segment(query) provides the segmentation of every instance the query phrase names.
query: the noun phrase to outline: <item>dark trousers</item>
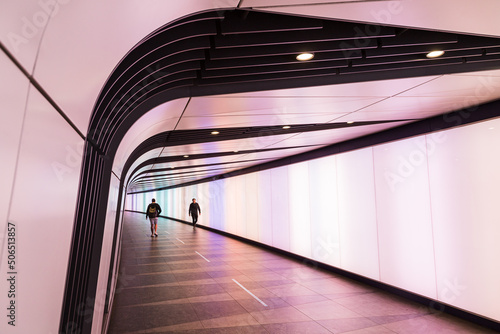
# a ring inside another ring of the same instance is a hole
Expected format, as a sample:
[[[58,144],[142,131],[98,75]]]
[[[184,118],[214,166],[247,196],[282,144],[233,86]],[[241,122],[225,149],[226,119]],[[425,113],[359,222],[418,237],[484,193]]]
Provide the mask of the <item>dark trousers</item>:
[[[193,222],[193,225],[195,225],[198,219],[198,215],[196,214],[191,214]]]

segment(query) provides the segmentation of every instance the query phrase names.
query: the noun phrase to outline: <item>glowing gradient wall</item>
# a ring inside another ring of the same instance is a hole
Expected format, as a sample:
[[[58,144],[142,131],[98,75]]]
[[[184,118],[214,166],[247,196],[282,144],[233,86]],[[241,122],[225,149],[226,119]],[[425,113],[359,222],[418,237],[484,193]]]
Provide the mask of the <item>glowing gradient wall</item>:
[[[500,279],[500,242],[500,151],[496,148],[500,139],[500,120],[496,119],[453,129],[375,146],[278,168],[154,194],[164,208],[164,215],[189,221],[187,210],[192,197],[196,197],[202,208],[201,224],[279,248],[452,305],[459,308],[499,321]],[[153,193],[127,196],[127,209],[143,211]]]

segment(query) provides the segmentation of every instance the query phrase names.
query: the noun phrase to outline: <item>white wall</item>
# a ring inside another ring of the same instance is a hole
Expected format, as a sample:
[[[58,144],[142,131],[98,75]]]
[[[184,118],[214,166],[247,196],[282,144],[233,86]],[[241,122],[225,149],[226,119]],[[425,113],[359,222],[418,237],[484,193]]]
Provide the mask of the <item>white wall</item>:
[[[498,321],[500,317],[498,302],[500,298],[500,262],[497,257],[500,252],[500,204],[500,152],[497,148],[500,137],[500,119],[496,119],[470,125],[339,154],[283,167],[221,180],[206,184],[164,192],[170,203],[176,207],[171,216],[186,220],[190,197],[196,197],[202,209],[211,213],[201,216],[198,223],[257,241],[362,275]],[[128,203],[141,203],[146,195],[128,195]]]
[[[1,197],[0,217],[1,252],[0,271],[4,275],[11,271],[15,271],[16,286],[15,297],[9,298],[7,293],[10,289],[5,278],[0,281],[0,302],[3,309],[12,301],[16,303],[16,330],[20,333],[54,333],[58,332],[73,224],[80,171],[82,139],[36,89],[29,87],[27,82],[10,62],[0,52],[0,72],[9,74],[9,85],[0,90],[1,117],[0,145],[2,150]],[[6,233],[8,223],[15,224],[15,268],[9,268],[7,248],[8,237],[14,237]],[[0,332],[5,333],[13,329],[3,320],[0,324]]]

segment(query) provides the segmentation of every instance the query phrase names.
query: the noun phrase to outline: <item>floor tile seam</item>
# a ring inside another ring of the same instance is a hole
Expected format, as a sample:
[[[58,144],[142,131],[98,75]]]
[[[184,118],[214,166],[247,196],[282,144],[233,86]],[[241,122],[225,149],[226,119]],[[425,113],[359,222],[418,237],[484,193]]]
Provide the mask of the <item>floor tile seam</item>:
[[[266,299],[277,298],[287,305],[288,306],[283,306],[286,307],[293,307],[293,305],[289,303],[285,300],[282,298],[278,296],[274,296],[276,297],[259,297],[261,300],[265,302]],[[249,298],[234,299],[242,306],[242,307],[246,309],[243,304],[240,303],[240,301],[254,300],[253,297],[249,296]],[[279,309],[277,308],[267,308],[269,309],[265,309],[262,311],[266,311],[274,309]],[[250,313],[248,310],[246,311],[249,313]],[[284,307],[279,307],[279,308],[283,308]]]
[[[164,259],[163,262],[158,262],[142,263],[137,263],[136,267],[137,266],[146,266],[151,265],[164,264],[168,264]],[[154,258],[157,259],[162,259],[160,258]]]
[[[353,319],[362,318],[370,320],[365,316],[362,315],[357,312],[350,309],[347,309],[350,311],[358,315],[358,317],[354,318],[330,318],[318,319],[314,319],[309,316],[305,313],[296,307],[297,306],[305,305],[310,304],[318,303],[317,300],[316,302],[300,304],[301,305],[295,305],[291,307],[293,307],[298,311],[305,315],[306,316],[311,319],[311,321],[317,322],[319,321],[326,320],[345,319]],[[337,303],[336,304],[342,307],[344,307],[344,306]],[[332,300],[326,299],[330,301]],[[322,324],[317,323],[320,325]],[[323,297],[327,298],[324,296],[323,296]]]
[[[166,271],[159,271],[149,272],[143,273],[145,272],[135,273],[132,275],[136,276],[141,276],[154,275],[167,274],[171,273],[170,269]]]
[[[349,332],[350,331],[346,332],[335,332],[330,330],[326,327],[322,325],[322,324],[317,321],[319,320],[313,320],[314,322],[326,330],[327,332],[332,333],[343,333],[348,334]],[[321,321],[320,319],[319,321]]]
[[[374,322],[379,325],[385,325],[392,324],[404,321],[413,320],[419,318],[430,316],[432,316],[432,313],[428,313],[424,314],[408,314],[394,315],[374,316],[366,316],[364,317]],[[382,323],[375,321],[374,319],[379,317],[404,316],[411,316],[409,315],[413,315],[415,316],[410,318],[404,319],[396,320],[388,322]]]
[[[159,284],[143,285],[132,286],[121,288],[124,290],[129,290],[149,288],[153,288],[170,287],[183,286],[177,282],[173,283],[163,283]]]
[[[249,312],[239,303],[237,299],[235,299],[232,295],[227,292],[226,292],[232,299],[232,301],[234,301],[244,309],[246,314],[252,318],[255,322],[259,324],[259,326],[262,326],[262,324]],[[223,328],[242,327],[253,326],[255,325],[239,326],[231,326],[225,327],[227,326],[221,327],[207,327],[203,322],[203,320],[200,320],[200,321],[205,330],[206,329],[210,330],[211,329]],[[225,317],[230,317],[228,316],[222,316]],[[211,320],[209,319],[204,319],[207,320]],[[197,313],[197,317],[199,317],[198,315]],[[192,303],[195,304],[197,303]]]
[[[174,265],[191,264],[196,263],[195,260],[191,260],[181,261],[183,260],[176,261],[172,261],[164,260],[164,262],[160,262],[144,263],[139,263],[132,266],[145,266],[159,264]]]
[[[124,243],[123,246],[127,246],[129,248],[139,248],[146,247],[150,245],[154,242],[163,242],[171,239],[168,237],[160,236],[153,238],[150,235],[146,235],[141,237],[141,239],[134,239],[134,241],[131,241],[127,243]],[[170,244],[164,244],[168,246]]]
[[[411,308],[417,307],[418,308],[422,307],[426,308],[423,305],[415,302],[412,302],[416,304],[408,304],[412,301],[408,300],[407,300],[402,297],[401,297],[400,301],[374,300],[370,301],[371,305],[372,304],[384,303],[384,305],[389,305],[387,304],[391,303],[391,305],[399,306],[403,306]],[[371,294],[376,295],[380,295],[378,294],[385,292],[383,291],[379,291],[376,290],[372,291],[368,291],[365,293],[361,293],[354,296],[369,295]],[[354,297],[352,296],[347,296],[343,297],[337,298],[338,300],[342,300]],[[426,314],[431,314],[431,312],[427,312]],[[394,295],[395,297],[399,297],[400,296]],[[414,313],[409,313],[412,314],[416,314]]]
[[[174,250],[179,249],[178,245],[173,243],[161,243],[162,241],[156,240],[154,241],[150,241],[150,243],[139,246],[133,247],[129,247],[129,249],[140,250],[148,251],[149,250],[165,250],[170,249]],[[151,244],[151,242],[160,242],[161,244]]]
[[[172,274],[191,274],[202,273],[205,271],[201,270],[204,268],[191,268],[187,269],[171,269]]]
[[[261,289],[266,290],[264,291],[268,294],[270,294],[274,297],[260,297],[257,295],[256,295],[260,300],[271,298],[278,298],[282,300],[291,306],[293,306],[284,300],[283,298],[272,291],[263,286],[261,286],[258,282],[251,280],[251,282],[258,284],[259,288],[249,288],[248,290],[253,293],[252,290]],[[239,282],[244,286],[245,286],[244,282]],[[226,292],[230,294],[230,292],[228,291]],[[239,300],[234,299],[237,301]]]
[[[194,302],[194,301],[190,299],[194,297],[189,297],[187,298],[189,303],[193,309],[195,313],[197,318],[201,325],[204,329],[209,329],[203,323],[202,319],[200,319],[200,315],[197,313],[195,308],[194,305],[200,303],[198,302]],[[216,283],[222,290],[224,290],[220,284]],[[198,295],[197,295],[196,297],[202,297]]]
[[[345,308],[354,313],[358,314],[360,318],[361,317],[367,319],[374,322],[378,325],[383,326],[384,324],[379,323],[376,321],[375,321],[371,319],[379,316],[370,316],[369,316],[362,314],[358,311],[354,310],[351,308],[342,304],[338,303],[337,304]],[[431,314],[429,313],[424,314],[416,313],[409,313],[407,314],[395,314],[383,315],[379,317],[383,317],[398,316],[413,315],[417,315],[417,317],[425,316],[426,315]],[[393,322],[399,322],[400,320],[396,321]]]

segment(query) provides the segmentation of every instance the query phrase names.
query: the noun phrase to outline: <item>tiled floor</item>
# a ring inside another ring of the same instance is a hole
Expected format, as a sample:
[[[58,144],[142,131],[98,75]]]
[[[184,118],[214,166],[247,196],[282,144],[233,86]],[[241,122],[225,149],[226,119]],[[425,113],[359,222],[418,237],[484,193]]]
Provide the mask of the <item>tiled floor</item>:
[[[376,289],[305,264],[203,229],[164,219],[159,219],[158,237],[150,238],[149,222],[140,214],[126,212],[125,217],[120,275],[114,301],[108,333],[348,333],[354,334],[383,333],[496,333],[486,329]]]

